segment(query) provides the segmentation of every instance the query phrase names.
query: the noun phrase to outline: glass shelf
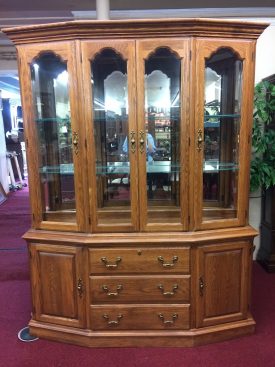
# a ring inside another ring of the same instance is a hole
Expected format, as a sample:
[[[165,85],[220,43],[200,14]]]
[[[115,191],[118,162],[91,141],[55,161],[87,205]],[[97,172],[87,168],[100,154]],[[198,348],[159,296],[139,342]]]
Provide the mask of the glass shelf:
[[[206,119],[213,118],[239,118],[240,116],[240,114],[215,114],[211,115],[204,115],[205,120]]]
[[[180,169],[180,164],[172,164],[168,161],[154,161],[152,162],[147,162],[147,173],[154,174],[179,173]],[[116,174],[114,175],[123,174],[129,174],[130,170],[129,162],[113,162],[109,164],[102,166],[97,166],[97,175]],[[205,173],[209,172],[211,173],[221,171],[233,171],[238,170],[239,166],[235,163],[229,162],[222,162],[209,160],[204,162],[203,171]],[[73,164],[62,164],[58,166],[45,166],[40,169],[40,174],[50,174],[73,175],[74,173]]]
[[[208,160],[210,161],[205,161],[203,167],[203,173],[211,173],[225,171],[235,171],[239,168],[237,164],[232,162],[223,162]]]
[[[50,117],[52,118],[43,118],[34,120],[38,123],[45,122],[49,122],[66,123],[70,123],[70,118],[64,118],[54,117],[56,118]]]
[[[99,175],[114,174],[118,175],[119,174],[129,174],[130,168],[129,162],[114,162],[107,165],[101,166],[97,165],[97,174]],[[180,169],[180,164],[172,164],[168,161],[159,161],[157,162],[147,162],[147,173],[179,173]],[[73,168],[73,164],[62,164],[58,166],[45,166],[40,169],[40,173],[45,174],[58,174],[71,175],[74,173]]]

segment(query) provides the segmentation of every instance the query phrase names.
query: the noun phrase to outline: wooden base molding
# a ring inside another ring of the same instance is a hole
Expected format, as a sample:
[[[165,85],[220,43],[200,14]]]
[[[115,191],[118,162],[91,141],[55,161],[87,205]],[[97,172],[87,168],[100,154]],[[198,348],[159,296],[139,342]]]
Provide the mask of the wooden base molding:
[[[135,332],[129,331],[118,332],[114,331],[95,332],[88,330],[83,330],[67,327],[62,327],[55,325],[49,325],[33,320],[30,321],[29,325],[31,335],[55,341],[63,342],[88,347],[191,347],[230,340],[235,338],[253,334],[255,329],[255,322],[251,316],[248,319],[228,324],[187,331],[166,331],[154,332],[147,330]]]

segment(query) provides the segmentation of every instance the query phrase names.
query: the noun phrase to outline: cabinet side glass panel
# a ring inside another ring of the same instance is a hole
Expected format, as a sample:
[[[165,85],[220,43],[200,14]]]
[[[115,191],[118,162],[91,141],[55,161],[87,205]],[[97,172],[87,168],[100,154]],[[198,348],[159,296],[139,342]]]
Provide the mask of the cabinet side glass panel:
[[[237,217],[238,184],[239,162],[239,141],[241,110],[242,70],[242,61],[238,59],[238,56],[229,49],[224,48],[219,50],[205,61],[205,92],[204,115],[204,150],[203,173],[203,220],[209,220],[233,218]]]
[[[45,53],[34,60],[31,65],[32,89],[35,122],[37,134],[39,161],[39,174],[42,196],[43,220],[66,222],[76,222],[76,211],[74,177],[74,170],[72,146],[72,134],[69,97],[68,88],[69,88],[67,66],[59,57],[52,53]]]
[[[120,55],[113,50],[106,48],[97,55],[91,63],[91,84],[93,100],[93,123],[95,147],[96,165],[97,214],[98,214],[98,224],[131,224],[130,177],[129,143],[128,138],[129,134],[128,119],[128,92],[127,61],[123,59]]]
[[[158,48],[145,62],[145,134],[139,138],[144,140],[144,154],[146,154],[147,203],[148,223],[181,223],[180,198],[180,152],[181,148],[180,143],[180,122],[181,80],[181,61],[179,57],[168,48]]]

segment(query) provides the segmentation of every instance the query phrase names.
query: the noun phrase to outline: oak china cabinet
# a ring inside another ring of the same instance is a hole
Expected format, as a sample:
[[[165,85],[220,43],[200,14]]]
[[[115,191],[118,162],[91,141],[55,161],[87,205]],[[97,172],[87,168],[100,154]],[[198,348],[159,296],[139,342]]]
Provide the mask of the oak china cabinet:
[[[88,346],[190,346],[219,341],[252,333],[256,325],[250,313],[250,290],[253,238],[258,233],[248,225],[249,162],[254,82],[255,43],[267,24],[205,19],[163,19],[158,20],[96,21],[80,21],[13,28],[4,30],[17,46],[26,139],[32,215],[32,227],[24,236],[28,243],[30,258],[33,312],[29,325],[31,333],[40,337]]]

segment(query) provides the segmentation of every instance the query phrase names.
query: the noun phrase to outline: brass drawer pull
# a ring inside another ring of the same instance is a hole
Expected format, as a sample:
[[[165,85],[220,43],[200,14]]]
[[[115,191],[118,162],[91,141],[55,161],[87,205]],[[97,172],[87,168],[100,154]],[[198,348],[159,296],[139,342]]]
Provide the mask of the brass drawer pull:
[[[200,151],[202,150],[203,142],[203,133],[201,129],[200,128],[197,132],[197,150]]]
[[[140,133],[140,153],[143,153],[145,149],[145,142],[144,135],[145,135],[144,131],[141,130]]]
[[[107,259],[106,257],[102,257],[101,260],[105,265],[106,268],[110,269],[117,268],[119,263],[123,260],[122,259],[121,257],[117,257],[115,261],[115,264],[109,264]]]
[[[123,288],[123,286],[121,285],[117,285],[116,290],[118,291],[116,292],[109,292],[109,289],[107,285],[103,285],[102,287],[103,291],[105,291],[106,292],[108,296],[113,297],[115,297],[119,295],[119,293]]]
[[[79,142],[79,137],[77,132],[73,132],[73,141],[72,139],[75,154],[77,155],[79,150],[78,144]]]
[[[135,153],[136,149],[136,144],[135,135],[135,131],[132,130],[130,133],[130,144],[132,153]]]
[[[158,317],[162,320],[163,324],[167,325],[171,325],[175,323],[176,319],[178,318],[178,314],[174,313],[172,316],[172,320],[165,320],[164,316],[161,312],[160,314],[159,312]]]
[[[79,277],[77,284],[77,289],[80,299],[82,296],[84,291],[84,287],[83,280],[80,278]]]
[[[163,258],[162,256],[158,256],[158,261],[163,264],[161,265],[164,267],[174,267],[175,264],[178,260],[178,256],[173,256],[172,261],[172,263],[165,263]]]
[[[171,296],[175,295],[177,288],[178,290],[178,285],[176,284],[174,284],[171,292],[166,292],[164,291],[164,287],[161,283],[159,286],[158,284],[158,288],[161,290],[163,295],[166,296]]]
[[[105,314],[104,313],[103,317],[107,322],[108,326],[115,326],[119,325],[120,321],[123,317],[123,315],[122,314],[118,314],[117,319],[118,320],[113,320],[109,321],[109,315]]]

